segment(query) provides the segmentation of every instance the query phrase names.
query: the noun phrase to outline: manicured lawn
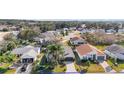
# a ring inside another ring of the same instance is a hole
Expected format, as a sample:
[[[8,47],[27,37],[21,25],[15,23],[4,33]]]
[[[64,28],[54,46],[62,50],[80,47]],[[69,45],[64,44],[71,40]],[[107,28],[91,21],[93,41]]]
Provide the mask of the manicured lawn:
[[[85,72],[90,73],[101,73],[105,72],[101,65],[98,65],[94,63],[93,65],[91,62],[90,66],[84,66],[75,64],[75,67],[78,72],[81,72],[81,70],[88,70]]]
[[[53,70],[54,73],[61,73],[65,72],[67,68],[65,67],[67,66],[63,66],[60,65],[56,66]]]
[[[119,72],[124,69],[124,62],[122,63],[123,62],[119,63],[118,62],[118,66],[116,66],[113,64],[113,60],[112,59],[108,59],[110,60],[107,60],[107,62],[112,68],[118,72]]]
[[[104,49],[108,46],[106,45],[96,45],[95,47],[102,51],[104,51]]]
[[[76,58],[75,67],[78,72],[84,71],[86,73],[101,73],[105,72],[102,66],[97,64],[93,62],[90,62],[90,65],[87,64],[87,62],[80,62],[80,60],[76,52],[74,52]]]
[[[8,70],[3,74],[14,74],[16,71],[16,69],[11,69],[13,70]]]
[[[7,68],[12,64],[9,63],[2,63],[4,64],[0,65],[0,73],[5,73],[9,70]]]
[[[4,64],[0,65],[0,68],[6,68],[10,66],[12,64],[8,63],[2,63]]]

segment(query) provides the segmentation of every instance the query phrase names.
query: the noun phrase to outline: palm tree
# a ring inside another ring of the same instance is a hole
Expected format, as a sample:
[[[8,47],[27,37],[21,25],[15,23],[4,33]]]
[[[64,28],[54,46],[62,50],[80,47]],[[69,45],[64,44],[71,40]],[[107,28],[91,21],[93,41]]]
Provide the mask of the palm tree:
[[[61,58],[62,58],[64,52],[63,51],[63,47],[62,49],[61,45],[59,45],[55,44],[57,45],[53,44],[51,45],[50,45],[46,48],[48,49],[47,53],[48,51],[47,55],[48,53],[48,58],[51,58],[49,59],[51,63],[52,62],[56,62],[57,65],[59,63]],[[50,57],[50,56],[51,56],[52,57]]]

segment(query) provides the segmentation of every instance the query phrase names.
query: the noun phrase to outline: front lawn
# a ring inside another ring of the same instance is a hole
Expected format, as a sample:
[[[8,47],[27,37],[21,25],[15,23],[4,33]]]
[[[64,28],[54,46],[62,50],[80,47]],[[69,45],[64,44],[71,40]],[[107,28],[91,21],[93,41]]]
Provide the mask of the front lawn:
[[[6,73],[8,71],[8,67],[12,64],[8,63],[4,63],[0,64],[0,73]]]
[[[75,63],[75,67],[78,72],[85,71],[87,73],[101,73],[105,72],[102,66],[94,63],[95,64],[91,63],[89,66],[79,65]]]
[[[118,65],[116,66],[113,62],[115,61],[113,59],[109,59],[108,61],[107,59],[107,63],[116,71],[119,72],[124,69],[124,60],[123,62],[121,61],[117,61]]]
[[[57,65],[53,70],[53,73],[64,73],[66,70],[67,69],[66,66]]]
[[[10,69],[12,70],[8,70],[3,74],[14,74],[16,71],[16,69]]]

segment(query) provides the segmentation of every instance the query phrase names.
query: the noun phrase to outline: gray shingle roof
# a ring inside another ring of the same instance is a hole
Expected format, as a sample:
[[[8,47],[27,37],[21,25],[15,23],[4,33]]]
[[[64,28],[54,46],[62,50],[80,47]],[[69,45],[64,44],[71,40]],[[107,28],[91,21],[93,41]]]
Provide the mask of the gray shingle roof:
[[[13,54],[22,54],[26,53],[32,49],[36,52],[38,53],[39,47],[28,46],[24,46],[26,47],[17,48],[12,51]]]
[[[106,50],[110,51],[108,52],[116,53],[120,53],[120,54],[124,53],[124,48],[122,46],[115,44],[112,45],[107,47]]]
[[[74,58],[75,57],[73,52],[71,48],[72,47],[64,46],[64,57],[70,57]]]

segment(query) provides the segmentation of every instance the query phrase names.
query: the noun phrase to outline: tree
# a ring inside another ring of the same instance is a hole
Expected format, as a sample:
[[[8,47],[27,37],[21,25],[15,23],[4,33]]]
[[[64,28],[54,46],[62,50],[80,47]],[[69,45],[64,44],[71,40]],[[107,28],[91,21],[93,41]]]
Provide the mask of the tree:
[[[3,28],[3,31],[6,32],[9,30],[7,28]]]
[[[59,64],[60,60],[62,59],[63,55],[64,52],[62,47],[61,46],[61,45],[56,44],[58,45],[53,44],[51,45],[50,45],[47,47],[48,51],[47,55],[48,53],[49,62],[55,62],[55,64]]]
[[[35,37],[39,35],[39,33],[38,32],[33,30],[28,29],[26,30],[21,31],[18,35],[18,39],[19,38],[23,40],[28,40],[32,41],[34,38]]]
[[[66,36],[68,35],[68,31],[65,32]]]
[[[9,42],[8,42],[7,46],[7,50],[11,50],[15,48],[16,46],[15,42],[11,41]]]

